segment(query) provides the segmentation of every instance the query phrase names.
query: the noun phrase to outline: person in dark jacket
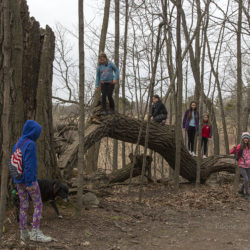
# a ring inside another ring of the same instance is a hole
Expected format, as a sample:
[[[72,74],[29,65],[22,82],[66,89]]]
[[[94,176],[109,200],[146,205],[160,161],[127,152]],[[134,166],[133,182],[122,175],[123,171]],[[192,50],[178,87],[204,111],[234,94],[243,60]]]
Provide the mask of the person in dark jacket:
[[[194,152],[194,144],[196,131],[197,133],[199,129],[199,113],[197,110],[197,104],[194,100],[190,103],[190,107],[186,111],[183,118],[183,127],[187,133],[188,137],[188,148],[189,152],[192,156],[196,156]]]
[[[101,112],[102,116],[107,114],[106,105],[106,97],[108,97],[110,108],[110,113],[113,114],[114,112],[115,106],[114,101],[112,95],[113,95],[114,85],[118,83],[117,82],[119,75],[119,71],[115,64],[108,60],[107,56],[105,53],[101,52],[99,56],[98,67],[97,65],[96,82],[96,91],[101,85],[102,101],[102,107],[103,111]]]
[[[160,99],[161,98],[157,95],[154,95],[153,97],[152,114],[151,120],[156,121],[156,122],[165,124],[167,118],[167,114],[168,114],[167,110],[165,106]]]
[[[52,240],[51,237],[44,235],[40,229],[39,229],[42,210],[42,202],[41,198],[40,189],[37,180],[37,162],[36,141],[39,137],[42,129],[40,125],[36,122],[32,120],[28,120],[25,124],[20,138],[13,148],[12,153],[16,152],[17,146],[20,150],[21,147],[22,157],[22,177],[19,179],[13,178],[15,184],[17,188],[20,201],[20,210],[19,219],[21,234],[20,238],[23,240],[29,239],[34,241],[45,242],[49,242]],[[27,216],[29,205],[29,196],[31,197],[34,208],[33,219],[33,228],[31,233],[27,229]]]

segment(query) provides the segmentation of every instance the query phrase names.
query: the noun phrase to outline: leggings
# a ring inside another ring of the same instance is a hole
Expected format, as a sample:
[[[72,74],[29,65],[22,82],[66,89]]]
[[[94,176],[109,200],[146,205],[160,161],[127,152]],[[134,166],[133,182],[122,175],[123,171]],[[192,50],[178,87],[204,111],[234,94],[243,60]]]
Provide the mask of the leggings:
[[[250,168],[246,168],[240,167],[240,172],[243,177],[244,181],[241,187],[240,191],[244,192],[244,187],[245,189],[246,194],[248,194],[248,182],[250,182]]]
[[[114,88],[114,84],[112,83],[103,83],[101,84],[102,100],[102,106],[103,110],[106,110],[106,97],[108,97],[110,108],[112,110],[114,110],[114,101],[112,96]]]
[[[188,150],[192,152],[194,152],[194,142],[196,130],[195,127],[191,126],[189,126],[187,131],[188,137]]]
[[[40,189],[37,181],[32,183],[32,188],[31,192],[26,190],[26,185],[24,184],[17,184],[17,188],[20,201],[20,213],[19,217],[20,229],[23,230],[27,228],[27,214],[29,206],[29,196],[31,197],[33,204],[34,208],[33,219],[33,227],[34,229],[38,229],[40,225],[40,219],[42,211],[42,202],[41,198]]]
[[[204,155],[207,155],[208,145],[208,138],[206,137],[202,137],[201,147],[202,145],[204,148],[203,147],[204,151]]]

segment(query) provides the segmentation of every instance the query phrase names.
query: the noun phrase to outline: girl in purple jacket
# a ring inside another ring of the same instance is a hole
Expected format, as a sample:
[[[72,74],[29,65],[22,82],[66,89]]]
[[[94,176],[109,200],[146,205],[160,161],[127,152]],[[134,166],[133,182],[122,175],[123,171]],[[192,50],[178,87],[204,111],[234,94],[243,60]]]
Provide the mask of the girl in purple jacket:
[[[190,107],[186,111],[183,118],[183,127],[187,133],[188,137],[188,148],[189,152],[192,156],[196,156],[194,152],[194,147],[195,135],[199,128],[199,113],[197,110],[197,104],[194,100],[190,103]]]

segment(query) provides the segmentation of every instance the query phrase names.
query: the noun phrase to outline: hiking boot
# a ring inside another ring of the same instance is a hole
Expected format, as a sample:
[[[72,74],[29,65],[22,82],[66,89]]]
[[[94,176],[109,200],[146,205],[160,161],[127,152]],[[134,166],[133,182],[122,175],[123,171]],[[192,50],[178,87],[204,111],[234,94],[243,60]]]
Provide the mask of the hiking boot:
[[[240,190],[239,189],[238,194],[243,197],[244,195],[244,191]]]
[[[23,241],[27,241],[25,240],[29,239],[30,235],[30,232],[26,229],[22,230],[20,230],[20,239]]]
[[[31,233],[30,234],[30,240],[40,242],[51,242],[52,240],[53,239],[49,236],[44,235],[42,231],[39,229],[32,229]]]
[[[106,110],[104,110],[100,112],[100,115],[107,115],[108,114]]]

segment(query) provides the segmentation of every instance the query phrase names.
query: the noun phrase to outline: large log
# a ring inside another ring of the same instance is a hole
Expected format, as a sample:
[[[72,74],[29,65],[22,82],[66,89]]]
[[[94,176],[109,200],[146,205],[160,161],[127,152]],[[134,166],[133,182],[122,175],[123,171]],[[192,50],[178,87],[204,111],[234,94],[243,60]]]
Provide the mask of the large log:
[[[130,143],[136,143],[138,138],[140,126],[142,121],[143,131],[140,139],[139,144],[143,146],[145,139],[146,122],[135,119],[118,113],[114,115],[102,116],[98,116],[98,112],[93,116],[92,123],[86,130],[84,150],[86,151],[95,143],[104,137],[108,137]],[[167,125],[163,126],[155,122],[150,123],[149,143],[148,147],[163,156],[170,166],[170,167],[174,169],[175,163],[175,135],[173,127]],[[202,160],[201,169],[201,183],[204,183],[212,173],[222,171],[235,172],[235,166],[233,158],[229,156],[212,156]],[[196,178],[196,158],[191,156],[184,145],[182,143],[181,154],[181,164],[180,175],[191,182],[194,182]]]

